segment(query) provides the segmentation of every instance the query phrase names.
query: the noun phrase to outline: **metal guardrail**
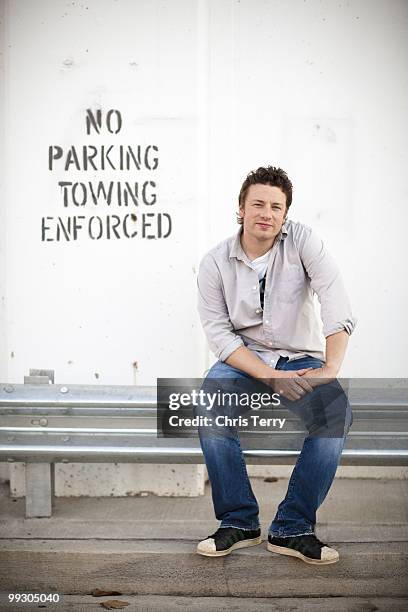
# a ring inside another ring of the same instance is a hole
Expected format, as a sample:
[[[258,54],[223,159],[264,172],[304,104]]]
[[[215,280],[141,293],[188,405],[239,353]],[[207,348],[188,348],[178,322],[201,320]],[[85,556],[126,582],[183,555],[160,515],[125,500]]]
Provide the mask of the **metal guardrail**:
[[[69,385],[54,385],[54,371],[31,370],[24,384],[0,384],[0,461],[20,461],[26,463],[26,516],[51,516],[54,481],[53,474],[55,462],[203,463],[203,458],[198,438],[170,438],[157,437],[156,418],[156,387],[137,386]],[[408,465],[408,389],[397,384],[395,388],[373,390],[372,394],[357,389],[349,394],[354,420],[346,441],[341,460],[341,465]],[[287,431],[274,431],[261,435],[255,431],[246,432],[242,446],[248,463],[265,464],[293,464],[298,457],[305,432],[296,430],[298,423],[287,410],[279,410],[293,427]],[[277,408],[272,411],[277,417]]]

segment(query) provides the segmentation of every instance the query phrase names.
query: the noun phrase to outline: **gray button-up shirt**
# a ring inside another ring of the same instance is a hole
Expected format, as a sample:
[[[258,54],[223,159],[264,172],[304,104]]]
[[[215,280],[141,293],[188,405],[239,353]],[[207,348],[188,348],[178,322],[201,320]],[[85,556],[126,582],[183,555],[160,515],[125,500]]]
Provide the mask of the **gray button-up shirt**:
[[[263,361],[274,367],[281,355],[294,359],[309,355],[325,361],[325,337],[345,329],[350,335],[356,324],[338,267],[320,239],[310,227],[293,221],[287,221],[276,238],[269,259],[265,286],[264,309],[261,308],[258,275],[242,248],[240,239],[243,229],[241,225],[236,234],[221,242],[207,253],[201,261],[197,278],[199,315],[211,350],[219,360],[224,361],[239,347],[244,345],[258,354]],[[321,306],[319,314],[314,298],[316,293]]]

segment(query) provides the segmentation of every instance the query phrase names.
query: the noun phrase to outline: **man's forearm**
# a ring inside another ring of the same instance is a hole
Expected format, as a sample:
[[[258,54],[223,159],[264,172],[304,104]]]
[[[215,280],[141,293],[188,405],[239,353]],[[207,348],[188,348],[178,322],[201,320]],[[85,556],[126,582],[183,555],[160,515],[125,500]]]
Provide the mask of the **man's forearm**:
[[[225,361],[228,364],[247,373],[252,377],[261,379],[264,378],[269,378],[273,377],[276,371],[265,363],[252,351],[245,346],[241,346],[232,353]]]
[[[256,354],[245,346],[241,346],[232,353],[225,361],[228,364],[247,373],[254,378],[263,379],[273,378],[277,376],[277,371],[263,362]],[[344,357],[348,342],[349,335],[345,330],[331,335],[326,338],[326,360],[325,367],[328,369],[336,376],[341,366]]]
[[[333,372],[334,376],[336,376],[342,364],[348,343],[349,335],[347,331],[344,330],[331,335],[326,338],[326,358],[325,367]]]

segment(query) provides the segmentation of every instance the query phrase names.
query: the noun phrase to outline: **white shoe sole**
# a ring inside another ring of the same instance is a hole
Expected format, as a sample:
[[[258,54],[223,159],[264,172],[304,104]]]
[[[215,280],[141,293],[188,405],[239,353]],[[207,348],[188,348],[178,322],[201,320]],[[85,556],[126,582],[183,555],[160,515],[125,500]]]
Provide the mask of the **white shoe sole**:
[[[322,565],[331,564],[335,563],[339,561],[339,557],[333,559],[325,560],[321,560],[309,558],[305,556],[300,552],[296,550],[278,546],[267,542],[267,550],[276,553],[299,558],[303,561],[310,564],[317,565]]]
[[[249,547],[261,544],[262,540],[260,536],[259,537],[252,539],[243,540],[235,543],[229,548],[224,550],[211,552],[209,551],[202,551],[197,548],[197,553],[204,556],[215,557],[224,556],[230,554],[234,550],[241,548]]]

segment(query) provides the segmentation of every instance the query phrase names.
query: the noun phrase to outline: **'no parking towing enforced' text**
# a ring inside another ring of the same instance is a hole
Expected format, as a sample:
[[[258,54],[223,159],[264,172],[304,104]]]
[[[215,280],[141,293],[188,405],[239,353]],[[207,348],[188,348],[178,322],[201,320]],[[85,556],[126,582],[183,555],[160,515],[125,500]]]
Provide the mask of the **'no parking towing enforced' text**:
[[[57,216],[43,216],[41,224],[41,240],[45,242],[60,241],[76,241],[85,237],[95,240],[105,239],[110,240],[131,238],[158,239],[170,237],[172,229],[172,220],[170,214],[154,210],[158,200],[156,173],[159,163],[159,148],[156,144],[126,146],[121,144],[98,145],[92,144],[65,147],[53,144],[48,147],[48,170],[59,174],[60,201],[63,209],[69,214]],[[85,120],[87,136],[94,135],[100,136],[102,130],[114,136],[119,133],[122,127],[122,116],[118,110],[110,109],[104,117],[101,110],[93,111],[87,108]],[[117,172],[125,173],[125,180],[95,180],[96,173]],[[75,178],[69,174],[75,173]]]

